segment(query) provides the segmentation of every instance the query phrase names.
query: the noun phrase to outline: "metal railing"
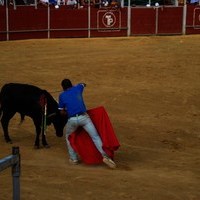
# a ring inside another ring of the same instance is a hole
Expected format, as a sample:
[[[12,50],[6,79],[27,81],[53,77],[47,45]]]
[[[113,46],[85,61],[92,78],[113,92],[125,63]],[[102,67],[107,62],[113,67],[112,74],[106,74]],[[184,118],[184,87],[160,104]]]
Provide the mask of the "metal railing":
[[[10,155],[2,159],[0,159],[0,172],[4,170],[9,167],[12,167],[13,186],[13,200],[20,200],[20,158],[19,147],[13,147],[12,150],[12,155]]]

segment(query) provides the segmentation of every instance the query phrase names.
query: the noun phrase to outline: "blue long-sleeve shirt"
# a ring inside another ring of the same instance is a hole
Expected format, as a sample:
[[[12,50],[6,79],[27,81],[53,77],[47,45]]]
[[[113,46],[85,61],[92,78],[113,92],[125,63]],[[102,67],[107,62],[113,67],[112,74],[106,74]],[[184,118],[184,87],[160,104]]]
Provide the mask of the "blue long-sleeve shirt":
[[[68,117],[71,117],[77,114],[86,112],[86,107],[84,102],[82,92],[83,94],[84,86],[86,85],[82,84],[78,84],[78,85],[72,87],[66,90],[60,94],[59,99],[59,104],[58,106],[60,110],[66,109],[65,110],[67,111]]]

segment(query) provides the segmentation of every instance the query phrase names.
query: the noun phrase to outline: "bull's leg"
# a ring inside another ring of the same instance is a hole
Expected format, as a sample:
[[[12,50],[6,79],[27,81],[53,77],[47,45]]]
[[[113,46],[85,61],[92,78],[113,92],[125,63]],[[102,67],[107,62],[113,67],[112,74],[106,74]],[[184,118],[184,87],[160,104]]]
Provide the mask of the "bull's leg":
[[[40,148],[40,135],[42,131],[42,144],[45,148],[49,148],[49,146],[46,140],[45,134],[44,133],[44,129],[42,129],[41,124],[42,126],[42,121],[41,116],[38,116],[34,118],[33,119],[36,129],[36,135],[35,144],[35,148]]]
[[[36,132],[35,145],[34,143],[35,148],[39,149],[40,147],[40,136],[41,130],[40,125],[36,125]]]
[[[42,120],[42,143],[45,148],[49,148],[50,147],[47,142],[46,140],[45,131],[46,128],[45,119],[43,115]]]
[[[41,127],[41,123],[39,119],[40,118],[34,118],[33,120],[35,125],[36,131],[36,135],[34,147],[37,149],[41,148],[40,147],[40,139]]]
[[[40,149],[40,138],[41,130],[42,132],[42,143],[45,148],[49,148],[49,146],[47,142],[46,143],[46,138],[44,134],[44,130],[43,132],[42,130],[41,127],[41,123],[39,119],[38,121],[39,117],[38,119],[33,119],[36,129],[36,136],[35,143],[34,147],[38,149],[39,147]]]
[[[42,136],[42,143],[45,148],[50,148],[50,147],[47,142],[46,139],[46,137],[43,131]]]
[[[1,119],[2,129],[3,127],[5,141],[8,143],[12,143],[11,139],[10,139],[8,131],[8,127],[10,119],[14,116],[15,112],[3,112],[3,115]]]

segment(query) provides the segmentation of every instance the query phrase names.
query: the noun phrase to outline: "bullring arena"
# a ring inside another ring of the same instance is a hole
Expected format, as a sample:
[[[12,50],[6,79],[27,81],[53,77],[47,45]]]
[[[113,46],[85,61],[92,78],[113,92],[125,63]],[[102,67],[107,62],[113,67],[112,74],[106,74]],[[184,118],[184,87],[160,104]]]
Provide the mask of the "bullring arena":
[[[180,36],[133,37],[76,39],[66,39],[6,41],[0,43],[0,55],[1,59],[0,72],[0,86],[9,82],[29,83],[46,89],[57,99],[61,89],[60,82],[63,78],[68,77],[75,83],[82,82],[88,83],[84,95],[88,109],[105,106],[117,136],[121,145],[114,157],[118,167],[114,170],[108,168],[104,165],[88,165],[82,164],[75,166],[69,164],[65,141],[65,137],[60,138],[56,137],[52,125],[47,129],[47,139],[51,147],[47,149],[43,148],[37,150],[33,148],[35,133],[34,126],[30,118],[26,118],[23,124],[19,126],[19,115],[15,115],[10,124],[9,129],[13,144],[8,144],[4,141],[2,129],[0,129],[0,158],[10,154],[12,146],[19,146],[21,157],[21,200],[28,200],[97,200],[101,199],[116,200],[200,200],[199,186],[200,182],[200,106],[199,102],[200,96],[200,64],[200,35],[184,35]],[[12,199],[12,180],[10,168],[0,172],[0,200]]]

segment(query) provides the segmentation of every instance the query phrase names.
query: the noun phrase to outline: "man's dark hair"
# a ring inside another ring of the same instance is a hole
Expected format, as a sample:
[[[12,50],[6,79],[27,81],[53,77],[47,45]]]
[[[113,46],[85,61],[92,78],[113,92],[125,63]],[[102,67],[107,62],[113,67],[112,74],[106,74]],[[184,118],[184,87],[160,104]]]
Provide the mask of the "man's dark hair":
[[[73,86],[72,85],[72,84],[70,80],[68,79],[63,79],[61,83],[63,90],[65,90]]]

